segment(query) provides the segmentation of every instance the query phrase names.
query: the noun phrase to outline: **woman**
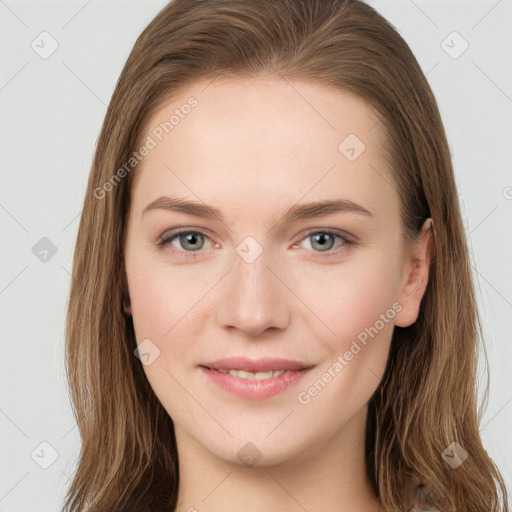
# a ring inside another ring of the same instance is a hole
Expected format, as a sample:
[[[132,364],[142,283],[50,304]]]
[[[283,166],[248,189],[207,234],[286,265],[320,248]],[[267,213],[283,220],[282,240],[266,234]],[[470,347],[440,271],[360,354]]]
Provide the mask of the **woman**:
[[[364,511],[506,511],[506,489],[479,436],[475,376],[479,324],[467,248],[448,145],[435,98],[413,54],[394,28],[369,6],[357,0],[212,1],[174,0],[153,20],[138,39],[120,77],[97,144],[77,239],[67,322],[66,362],[71,393],[83,447],[65,507],[69,511],[301,510]]]

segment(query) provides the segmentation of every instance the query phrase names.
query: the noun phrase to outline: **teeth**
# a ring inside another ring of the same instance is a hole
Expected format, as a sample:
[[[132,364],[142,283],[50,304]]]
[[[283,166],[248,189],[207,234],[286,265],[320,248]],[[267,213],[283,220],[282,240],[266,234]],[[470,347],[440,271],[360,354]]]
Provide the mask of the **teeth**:
[[[256,373],[243,371],[233,370],[225,370],[221,369],[217,370],[241,378],[249,380],[263,380],[268,379],[279,376],[285,373],[285,370],[279,370],[264,372],[258,372]]]

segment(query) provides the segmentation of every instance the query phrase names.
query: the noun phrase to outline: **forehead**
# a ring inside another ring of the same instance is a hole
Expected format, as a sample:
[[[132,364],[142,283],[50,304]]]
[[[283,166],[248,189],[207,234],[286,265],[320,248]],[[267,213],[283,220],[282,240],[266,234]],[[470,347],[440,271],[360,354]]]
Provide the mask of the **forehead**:
[[[224,210],[243,211],[250,205],[264,205],[277,208],[284,203],[291,204],[302,198],[307,201],[343,198],[380,208],[389,208],[389,201],[396,202],[396,196],[384,158],[382,128],[374,111],[368,104],[350,92],[312,83],[271,79],[223,79],[196,82],[182,89],[159,107],[148,124],[143,140],[151,148],[135,170],[132,205],[134,211],[141,211],[148,202],[165,193],[207,202]]]

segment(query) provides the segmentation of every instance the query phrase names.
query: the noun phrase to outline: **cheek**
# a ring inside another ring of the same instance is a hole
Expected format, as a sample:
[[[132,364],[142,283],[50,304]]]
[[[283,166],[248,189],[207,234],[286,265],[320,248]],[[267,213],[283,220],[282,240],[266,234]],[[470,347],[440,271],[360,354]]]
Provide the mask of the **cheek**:
[[[396,302],[398,285],[400,277],[398,258],[389,257],[390,253],[381,250],[364,254],[359,260],[347,260],[347,264],[331,267],[328,272],[320,268],[303,280],[298,295],[309,298],[307,305],[322,320],[323,326],[314,318],[308,329],[312,332],[318,331],[317,347],[325,356],[315,380],[320,374],[322,382],[312,381],[312,393],[319,393],[325,384],[328,389],[316,403],[327,407],[333,403],[343,403],[347,411],[355,411],[370,398],[383,376],[387,362],[395,317],[401,306]]]
[[[188,269],[183,266],[173,268],[157,262],[152,258],[132,260],[127,259],[126,268],[135,335],[138,343],[147,338],[153,341],[161,351],[156,365],[144,367],[149,371],[154,367],[176,368],[178,360],[186,364],[191,357],[191,346],[195,340],[201,339],[202,325],[205,318],[205,305],[208,301],[205,295],[218,278],[214,275],[205,276],[192,267]]]
[[[138,342],[146,338],[153,339],[160,347],[171,336],[179,319],[184,316],[186,312],[185,308],[188,302],[187,295],[191,294],[190,290],[181,279],[177,280],[172,278],[176,273],[159,267],[149,258],[137,258],[131,259],[127,255],[126,270],[133,321],[136,337]]]
[[[316,313],[328,329],[325,333],[331,332],[331,338],[342,346],[336,347],[342,349],[344,345],[361,332],[375,324],[383,313],[393,320],[396,312],[393,306],[396,300],[400,275],[398,267],[376,252],[372,257],[362,258],[358,261],[354,260],[338,266],[319,268],[313,273],[303,273],[304,277],[300,282],[297,295],[305,298],[304,302],[312,311]],[[390,329],[383,328],[379,322],[378,326],[389,334]]]
[[[337,282],[333,283],[331,278],[325,280],[324,294],[309,295],[314,298],[309,307],[317,312],[329,330],[323,329],[324,334],[316,339],[317,346],[324,354],[321,365],[302,388],[302,394],[298,397],[301,404],[313,404],[313,416],[327,414],[332,420],[331,425],[340,421],[340,417],[350,417],[366,404],[378,386],[386,367],[394,325],[394,319],[401,306],[395,301],[395,277],[392,271],[384,272],[382,267],[377,265],[373,267],[364,266],[360,271],[355,268],[346,273],[340,270]],[[319,279],[310,282],[319,285]]]
[[[157,269],[156,264],[147,264],[142,261],[136,261],[132,267],[127,263],[127,275],[134,328],[137,344],[145,343],[151,354],[151,363],[142,366],[151,387],[171,417],[178,416],[183,407],[191,407],[179,383],[184,380],[182,376],[183,368],[191,356],[191,343],[200,337],[197,333],[199,329],[196,319],[200,304],[194,306],[200,298],[199,290],[188,280],[179,275],[177,271],[166,269]],[[152,340],[149,346],[145,339]]]
[[[160,279],[155,272],[145,272],[140,268],[132,272],[127,269],[127,273],[134,326],[137,338],[154,338],[160,340],[165,333],[173,326],[173,318],[169,316],[169,311],[174,311],[179,305],[177,294],[172,291],[165,279]]]

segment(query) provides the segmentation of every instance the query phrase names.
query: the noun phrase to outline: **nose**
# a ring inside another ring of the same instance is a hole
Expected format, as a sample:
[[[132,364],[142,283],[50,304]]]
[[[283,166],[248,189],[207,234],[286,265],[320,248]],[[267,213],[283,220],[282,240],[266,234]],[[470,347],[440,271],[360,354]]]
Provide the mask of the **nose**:
[[[276,275],[280,272],[272,266],[266,257],[265,250],[258,258],[250,263],[237,256],[235,260],[234,267],[222,284],[222,291],[218,297],[217,320],[222,327],[236,328],[250,337],[258,337],[270,329],[283,329],[288,326],[290,318],[287,296],[290,292]]]

